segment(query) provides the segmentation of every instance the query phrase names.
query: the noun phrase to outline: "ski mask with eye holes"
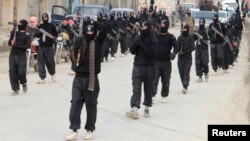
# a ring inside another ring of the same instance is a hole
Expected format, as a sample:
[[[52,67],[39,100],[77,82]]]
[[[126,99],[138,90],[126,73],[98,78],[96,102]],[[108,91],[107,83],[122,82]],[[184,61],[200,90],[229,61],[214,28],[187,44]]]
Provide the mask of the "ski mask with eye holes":
[[[147,21],[143,21],[145,22],[142,22],[142,27],[141,25],[142,31],[142,37],[146,37],[150,35],[151,28],[151,24]]]
[[[123,18],[126,19],[127,19],[128,14],[126,13],[128,12],[123,12]]]
[[[169,25],[169,21],[167,20],[162,20],[161,23],[160,27],[161,31],[161,33],[167,33],[168,31]]]
[[[187,12],[188,17],[189,16],[191,16],[191,11],[189,9]]]
[[[111,13],[110,14],[110,20],[114,20],[115,18],[115,13],[113,12]]]
[[[97,17],[97,21],[100,22],[102,21],[103,16],[101,12],[98,12]]]
[[[48,23],[49,21],[49,15],[47,13],[43,13],[42,15],[42,19],[43,23]]]
[[[102,18],[102,22],[106,23],[108,19],[108,15],[106,13]]]
[[[88,42],[89,41],[90,41],[94,39],[96,35],[96,29],[93,25],[89,25],[87,26],[86,26],[84,30],[84,34]]]
[[[188,25],[184,23],[182,26],[182,35],[186,37],[189,36],[189,26]]]
[[[122,17],[121,13],[119,12],[117,12],[117,18],[119,21]]]
[[[205,18],[201,18],[199,21],[199,27],[200,29],[204,29],[205,27]]]
[[[134,12],[130,12],[130,18],[132,18],[133,20],[134,16]]]
[[[228,21],[225,25],[226,28],[228,29],[232,28],[232,24],[229,22]]]
[[[218,13],[214,14],[213,18],[213,22],[214,24],[218,23],[219,19],[218,18],[218,14],[216,14]]]
[[[25,20],[24,19],[20,20],[20,22],[18,24],[18,30],[20,31],[25,30],[28,24],[29,23]]]

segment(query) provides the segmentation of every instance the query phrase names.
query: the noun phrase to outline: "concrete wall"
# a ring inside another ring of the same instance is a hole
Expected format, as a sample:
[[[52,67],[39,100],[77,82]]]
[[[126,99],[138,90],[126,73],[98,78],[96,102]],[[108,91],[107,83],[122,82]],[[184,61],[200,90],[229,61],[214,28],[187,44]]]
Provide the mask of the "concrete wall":
[[[2,13],[1,19],[0,19],[2,23],[1,24],[6,26],[8,25],[8,21],[11,21],[13,17],[13,13],[14,1],[12,0],[2,0],[2,3],[1,8],[2,6],[1,10],[2,8],[1,15]]]
[[[0,19],[2,19],[3,12],[2,11],[2,0],[0,0]],[[2,24],[2,20],[0,20],[0,27]]]
[[[135,7],[134,5],[135,1],[138,1],[136,0],[85,0],[85,3],[88,4],[103,4],[109,6],[109,5],[111,1],[112,6],[115,7],[126,7],[131,8]]]
[[[27,0],[17,0],[17,20],[19,21],[21,19],[27,19],[28,18],[27,11],[28,7],[27,9]]]
[[[23,19],[27,19],[32,15],[38,16],[40,20],[42,13],[46,12],[50,14],[51,13],[52,5],[56,4],[58,5],[62,5],[66,7],[67,7],[68,0],[0,0],[0,26],[8,26],[8,21],[12,21],[13,17],[13,12],[14,2],[16,2],[17,12],[17,20]],[[104,4],[108,6],[109,6],[111,1],[112,6],[115,7],[125,7],[137,9],[136,2],[139,0],[85,0],[86,5],[87,4]],[[84,0],[75,0],[76,2],[74,3],[80,3]]]

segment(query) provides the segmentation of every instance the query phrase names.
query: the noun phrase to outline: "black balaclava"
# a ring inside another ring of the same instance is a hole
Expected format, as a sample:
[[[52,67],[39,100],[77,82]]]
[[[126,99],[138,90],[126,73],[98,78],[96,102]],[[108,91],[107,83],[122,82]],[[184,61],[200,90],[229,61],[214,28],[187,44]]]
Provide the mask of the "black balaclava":
[[[90,41],[94,39],[96,34],[96,30],[94,26],[93,25],[90,25],[86,26],[84,30],[84,34],[88,42],[89,41]]]
[[[126,21],[128,14],[127,16],[127,12],[123,12],[123,17]]]
[[[42,19],[43,23],[48,23],[49,21],[49,15],[47,13],[43,13],[42,15]]]
[[[200,29],[204,29],[205,27],[205,18],[201,18],[199,21],[199,27]]]
[[[163,11],[163,16],[166,16],[166,11]]]
[[[134,12],[130,12],[130,19],[134,19]]]
[[[143,15],[147,15],[146,14],[147,9],[145,7],[143,10]]]
[[[218,21],[218,14],[216,14],[218,13],[214,14],[213,18],[213,22],[214,24],[218,23],[219,19]]]
[[[101,12],[98,12],[97,17],[97,21],[100,22],[102,21],[103,16]]]
[[[136,19],[140,19],[141,15],[141,12],[138,12],[136,17],[138,18]]]
[[[191,11],[187,11],[187,15],[190,16],[191,16]]]
[[[144,21],[143,23],[142,21],[142,27],[141,25],[142,29],[142,36],[145,37],[149,36],[150,34],[151,29],[151,25],[148,21]]]
[[[86,16],[84,19],[84,26],[87,26],[91,24],[91,20],[89,16]]]
[[[110,20],[114,20],[115,18],[115,13],[113,12],[111,13],[110,14]]]
[[[120,12],[117,12],[117,18],[119,21],[122,17]]]
[[[162,16],[162,10],[159,10],[159,16]]]
[[[106,23],[108,19],[108,15],[106,13],[102,18],[102,22]]]
[[[29,23],[25,20],[23,19],[19,21],[18,25],[18,29],[19,31],[24,30],[25,30],[28,24]]]
[[[229,23],[231,22],[227,22],[225,25],[225,27],[229,29],[232,28],[232,24]]]
[[[186,37],[189,36],[189,26],[186,24],[185,23],[182,27],[182,35]]]
[[[169,25],[169,21],[167,20],[162,20],[161,23],[160,27],[161,25],[161,33],[167,33],[168,31]]]

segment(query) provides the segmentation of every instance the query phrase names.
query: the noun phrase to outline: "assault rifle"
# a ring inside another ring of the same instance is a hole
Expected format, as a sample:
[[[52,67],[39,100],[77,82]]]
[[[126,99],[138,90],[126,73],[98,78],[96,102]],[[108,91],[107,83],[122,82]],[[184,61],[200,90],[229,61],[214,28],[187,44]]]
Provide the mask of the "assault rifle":
[[[198,44],[200,44],[200,40],[201,40],[209,46],[210,45],[209,42],[208,42],[204,40],[202,35],[201,35],[197,32],[195,32],[194,35],[196,35],[198,38]]]
[[[107,38],[110,40],[114,40],[115,42],[115,39],[109,34],[107,34]]]
[[[8,21],[8,25],[13,25],[13,35],[14,33],[13,41],[15,44],[16,38],[17,26],[16,13],[16,7],[14,7],[13,10],[13,21],[9,22]]]
[[[213,28],[213,25],[211,29],[217,34],[223,38],[225,42],[229,45],[230,50],[233,51],[233,46],[231,42],[228,37],[229,36],[225,36],[219,31],[214,27]]]
[[[47,36],[52,39],[56,38],[55,37],[43,29],[40,28],[40,29],[36,27],[36,29],[42,33],[43,34]]]

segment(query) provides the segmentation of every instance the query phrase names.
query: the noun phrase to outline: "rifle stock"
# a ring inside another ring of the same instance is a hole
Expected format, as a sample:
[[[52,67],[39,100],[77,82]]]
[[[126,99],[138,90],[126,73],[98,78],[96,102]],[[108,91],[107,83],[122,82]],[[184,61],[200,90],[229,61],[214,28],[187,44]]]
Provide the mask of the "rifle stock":
[[[212,26],[212,30],[217,34],[221,36],[228,45],[231,51],[233,51],[233,46],[227,35],[225,36],[215,28],[213,27]]]
[[[36,27],[36,29],[45,35],[52,39],[56,38],[55,37],[43,29],[40,29]]]
[[[203,40],[202,34],[201,36],[198,32],[193,33],[196,35],[197,35],[199,40],[201,40],[209,46],[210,45],[208,41]]]

